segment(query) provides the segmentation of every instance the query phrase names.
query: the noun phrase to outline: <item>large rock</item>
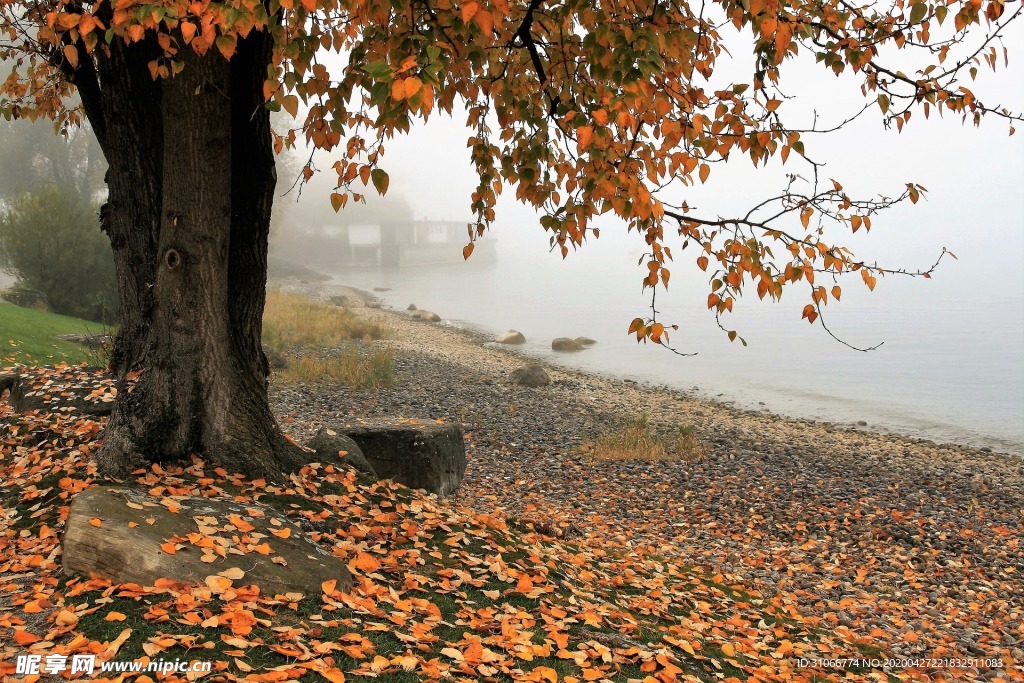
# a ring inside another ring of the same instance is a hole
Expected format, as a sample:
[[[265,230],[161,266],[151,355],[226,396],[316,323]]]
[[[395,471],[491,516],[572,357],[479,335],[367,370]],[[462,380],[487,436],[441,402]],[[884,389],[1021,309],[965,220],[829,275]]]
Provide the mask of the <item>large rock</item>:
[[[343,307],[351,307],[356,306],[359,302],[355,301],[351,298],[345,295],[333,295],[329,297],[329,302],[336,306]]]
[[[517,385],[535,388],[546,386],[551,382],[550,377],[542,366],[538,364],[529,364],[515,370],[511,374],[512,381]]]
[[[590,346],[596,344],[596,340],[586,337],[575,337],[575,341],[579,344],[583,346]]]
[[[57,338],[74,343],[82,345],[93,350],[100,350],[112,347],[112,339],[109,334],[99,333],[95,334],[87,333],[80,333],[78,334],[73,334],[57,335]]]
[[[107,391],[94,391],[98,386],[85,382],[70,384],[63,382],[37,382],[33,384],[34,379],[30,376],[12,373],[0,375],[0,396],[7,394],[6,400],[15,412],[22,413],[32,411],[38,411],[50,413],[75,411],[94,417],[111,415],[115,398],[114,393]]]
[[[188,583],[205,583],[210,576],[241,576],[233,581],[234,586],[258,585],[262,595],[301,593],[308,597],[320,595],[322,581],[336,580],[339,591],[352,587],[351,574],[339,559],[309,539],[299,527],[282,514],[263,505],[208,498],[158,499],[138,490],[119,487],[97,487],[81,492],[72,500],[64,536],[62,558],[65,571],[98,576],[112,581],[151,585],[160,577]]]
[[[349,467],[377,479],[377,474],[367,460],[359,447],[352,439],[345,435],[326,428],[321,428],[316,435],[306,446],[316,451],[316,458],[322,463],[331,463]]]
[[[46,309],[45,297],[41,293],[29,290],[20,290],[12,290],[4,291],[1,296],[5,300],[20,307],[40,309]]]
[[[333,429],[345,434],[357,444],[369,463],[380,477],[394,480],[411,488],[424,489],[442,496],[449,495],[460,486],[466,467],[466,453],[461,428],[453,424],[442,424],[432,421],[396,420],[377,420],[346,423]]]
[[[515,330],[508,330],[500,335],[495,339],[496,343],[517,345],[526,343],[526,338],[522,333]]]
[[[553,340],[551,346],[554,351],[563,352],[574,352],[583,350],[585,347],[580,343],[574,339],[562,337]]]
[[[414,319],[430,322],[437,322],[441,320],[441,317],[436,313],[426,310],[416,310],[411,314]]]

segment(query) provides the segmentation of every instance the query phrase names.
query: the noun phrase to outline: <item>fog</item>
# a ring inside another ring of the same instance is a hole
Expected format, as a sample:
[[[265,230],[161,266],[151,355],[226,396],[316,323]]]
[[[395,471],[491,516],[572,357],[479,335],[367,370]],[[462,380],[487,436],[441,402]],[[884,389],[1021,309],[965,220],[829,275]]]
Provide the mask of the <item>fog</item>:
[[[839,337],[857,346],[884,345],[871,353],[854,352],[799,318],[807,291],[788,291],[778,305],[748,295],[724,323],[750,342],[748,347],[729,343],[706,309],[708,277],[694,266],[692,252],[677,252],[670,289],[657,295],[659,319],[682,326],[672,337],[673,346],[699,355],[685,359],[655,347],[639,347],[625,332],[631,318],[650,315],[650,295],[641,290],[643,239],[612,218],[596,219],[601,235],[564,259],[552,250],[535,210],[516,202],[511,187],[500,197],[489,236],[496,240],[497,263],[473,263],[403,269],[350,268],[321,245],[305,257],[343,284],[386,289],[385,304],[401,309],[411,302],[437,311],[448,323],[473,327],[492,333],[515,327],[527,335],[526,353],[572,367],[690,390],[748,407],[835,421],[868,421],[873,427],[1024,453],[1024,239],[1024,144],[1021,133],[1008,136],[1009,122],[990,116],[979,128],[949,116],[915,114],[902,133],[884,127],[876,106],[837,133],[804,136],[808,156],[825,164],[821,177],[838,179],[854,197],[898,196],[909,181],[929,190],[920,203],[899,205],[874,219],[870,233],[834,230],[825,237],[853,249],[858,258],[892,268],[928,269],[946,247],[958,257],[944,259],[932,279],[886,276],[870,294],[857,277],[843,281],[843,301],[828,304],[825,317]],[[328,225],[363,221],[362,215],[469,222],[470,197],[476,183],[465,144],[469,132],[458,109],[452,116],[436,114],[404,136],[388,141],[382,166],[390,174],[390,190],[382,200],[371,189],[366,208],[347,208],[335,216],[327,198],[330,182],[319,192],[304,190],[301,204],[312,200],[304,224]],[[809,176],[812,169],[794,155],[785,166],[777,160],[756,169],[745,156],[715,166],[707,186],[670,188],[663,198],[677,204],[684,200],[703,215],[735,216],[783,190],[788,172]],[[848,73],[839,78],[805,58],[784,66],[782,84],[788,98],[780,110],[790,126],[828,128],[861,109],[860,76]],[[1018,26],[1007,38],[1011,63],[994,74],[982,69],[970,88],[985,103],[1024,110],[1024,32]],[[714,87],[749,81],[750,65],[741,51],[748,38],[730,43],[736,58],[721,63]],[[596,337],[599,345],[571,357],[551,352],[550,338],[577,335]],[[451,261],[460,261],[462,242],[450,244]]]
[[[993,296],[1024,293],[1024,144],[1021,133],[1009,137],[1007,121],[990,116],[978,127],[933,113],[929,121],[918,110],[902,133],[885,129],[875,107],[838,133],[804,136],[809,156],[826,164],[821,175],[838,179],[853,196],[898,195],[908,181],[922,184],[929,192],[920,204],[900,206],[875,219],[870,234],[832,233],[833,239],[852,248],[859,257],[893,267],[928,268],[945,246],[960,259],[945,261],[934,281],[891,284],[907,295],[936,300],[953,293],[982,305]],[[417,123],[409,134],[390,140],[382,166],[390,174],[390,190],[383,200],[370,187],[366,206],[350,205],[336,216],[327,201],[333,177],[328,156],[317,161],[324,169],[304,191],[298,204],[292,201],[294,193],[281,199],[295,228],[390,219],[470,220],[469,201],[476,182],[465,144],[469,132],[457,107],[453,117],[435,113],[427,123]],[[765,168],[754,168],[747,157],[716,165],[707,186],[671,189],[664,197],[676,203],[684,199],[705,215],[735,215],[784,188],[786,173],[811,174],[811,168],[793,157],[785,167],[775,159]],[[780,110],[790,125],[811,125],[817,115],[819,127],[826,128],[857,111],[865,102],[859,93],[860,76],[848,73],[838,78],[805,57],[783,69],[783,89],[792,97]],[[505,188],[490,235],[499,241],[499,254],[525,257],[538,269],[552,268],[561,258],[548,252],[548,235],[539,226],[536,211],[515,201],[513,189]],[[998,103],[1017,111],[1024,109],[1023,31],[1017,26],[1007,39],[1011,64],[995,73],[982,69],[971,88],[986,104]],[[643,239],[627,234],[623,222],[600,217],[601,235],[566,260],[585,260],[589,269],[632,259],[642,251]],[[741,51],[747,38],[741,37],[732,60],[724,57],[717,76],[729,82],[749,82],[750,65]],[[683,258],[674,275],[691,269]],[[705,281],[701,274],[692,274],[691,284]],[[647,269],[639,268],[634,279],[638,283]]]
[[[646,245],[620,221],[602,216],[595,221],[602,234],[564,259],[550,248],[536,211],[515,201],[513,187],[504,190],[488,237],[494,241],[494,263],[479,252],[462,264],[462,236],[443,245],[445,266],[390,269],[351,267],[346,260],[341,228],[426,221],[463,226],[471,220],[470,197],[477,182],[470,163],[463,112],[435,113],[406,134],[387,142],[382,167],[390,174],[390,189],[384,198],[369,187],[365,203],[351,203],[336,214],[328,200],[335,182],[329,153],[314,158],[321,171],[306,183],[295,183],[309,151],[301,148],[282,157],[271,242],[271,262],[309,265],[348,285],[391,288],[384,304],[402,308],[413,302],[436,309],[450,324],[473,326],[491,332],[516,326],[528,336],[527,353],[576,367],[684,388],[793,414],[831,419],[869,419],[873,424],[955,440],[981,441],[995,435],[997,447],[1024,453],[1024,237],[1024,144],[1021,133],[1008,137],[1008,122],[991,116],[978,127],[935,114],[927,121],[919,110],[901,133],[883,126],[878,108],[873,107],[838,133],[804,135],[808,156],[825,164],[821,177],[838,179],[853,196],[898,195],[908,181],[922,184],[929,191],[918,205],[903,204],[874,219],[871,233],[834,231],[825,238],[851,247],[859,258],[893,268],[928,269],[945,247],[958,257],[944,260],[932,279],[885,277],[870,295],[857,278],[844,285],[842,303],[831,302],[825,311],[829,326],[852,345],[886,344],[868,355],[850,350],[799,318],[806,292],[788,291],[780,305],[745,297],[726,323],[751,345],[729,344],[706,309],[707,276],[694,266],[692,253],[677,251],[670,289],[657,295],[661,320],[682,326],[671,342],[681,350],[699,355],[684,359],[657,348],[639,347],[625,334],[630,319],[650,313],[650,296],[639,286],[647,269],[636,264]],[[743,156],[715,166],[707,185],[670,187],[662,198],[677,204],[684,200],[702,216],[734,216],[784,189],[787,173],[810,175],[812,169],[793,155],[785,166],[777,160],[757,169]],[[863,107],[858,75],[837,77],[805,58],[784,65],[782,86],[789,97],[779,110],[790,126],[829,128]],[[985,103],[1024,111],[1024,30],[1016,26],[1006,40],[1012,63],[995,74],[982,69],[971,88]],[[747,37],[730,42],[735,58],[723,57],[711,88],[751,80]],[[25,189],[24,157],[12,153],[18,146],[6,143],[0,162],[0,196]],[[550,338],[562,335],[596,337],[599,345],[571,358],[551,353]]]

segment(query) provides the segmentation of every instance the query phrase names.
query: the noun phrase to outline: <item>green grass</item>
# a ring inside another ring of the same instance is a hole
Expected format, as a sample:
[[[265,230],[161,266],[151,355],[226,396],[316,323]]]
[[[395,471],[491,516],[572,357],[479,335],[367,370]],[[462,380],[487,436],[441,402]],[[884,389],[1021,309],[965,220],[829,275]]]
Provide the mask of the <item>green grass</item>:
[[[96,333],[101,332],[102,324],[32,309],[24,308],[0,300],[0,367],[16,363],[43,365],[64,361],[72,364],[91,361],[89,350],[72,342],[56,339],[57,335],[69,334]]]

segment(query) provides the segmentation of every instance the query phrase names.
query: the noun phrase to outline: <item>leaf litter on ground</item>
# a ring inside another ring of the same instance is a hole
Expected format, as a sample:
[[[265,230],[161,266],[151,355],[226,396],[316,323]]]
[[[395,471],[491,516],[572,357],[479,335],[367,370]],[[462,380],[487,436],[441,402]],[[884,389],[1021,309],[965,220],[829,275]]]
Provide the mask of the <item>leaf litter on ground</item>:
[[[798,609],[798,595],[761,595],[731,573],[700,566],[699,558],[660,554],[657,548],[622,544],[597,520],[582,520],[573,538],[541,533],[550,529],[459,505],[387,482],[368,482],[352,471],[312,463],[280,486],[211,467],[195,456],[187,465],[156,465],[134,473],[134,484],[174,511],[184,496],[222,497],[274,506],[294,521],[316,542],[345,562],[356,580],[350,592],[342,592],[335,581],[324,582],[319,595],[267,595],[246,583],[244,569],[217,569],[227,552],[259,562],[275,561],[274,538],[250,539],[243,519],[202,518],[198,535],[166,538],[164,552],[196,551],[210,558],[211,574],[198,586],[163,580],[144,586],[62,574],[60,538],[74,494],[102,483],[91,460],[100,443],[103,420],[69,411],[16,413],[0,404],[0,675],[13,677],[15,656],[94,654],[99,661],[199,660],[213,662],[210,673],[167,674],[121,673],[97,680],[352,681],[600,681],[867,680],[977,678],[977,668],[885,667],[875,662],[844,668],[800,665],[807,661],[857,657],[885,659],[887,643],[906,635],[878,629],[867,637],[828,615],[809,615]],[[108,397],[114,387],[105,376],[63,366],[29,370],[33,384],[56,396],[70,390]],[[752,531],[734,527],[735,551],[757,561],[758,551],[743,544]],[[1006,660],[992,680],[1020,679],[1020,668]],[[937,639],[933,656],[955,656]],[[904,623],[914,617],[915,605],[907,604]]]

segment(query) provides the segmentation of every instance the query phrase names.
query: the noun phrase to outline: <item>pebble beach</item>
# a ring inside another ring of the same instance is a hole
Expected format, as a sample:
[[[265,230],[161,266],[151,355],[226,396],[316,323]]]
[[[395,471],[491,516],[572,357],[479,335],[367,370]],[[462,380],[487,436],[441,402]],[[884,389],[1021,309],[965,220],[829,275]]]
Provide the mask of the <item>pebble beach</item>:
[[[549,535],[657,556],[683,557],[691,566],[744,582],[765,599],[778,601],[795,615],[820,615],[835,627],[884,642],[890,655],[910,657],[1001,658],[1020,665],[1024,658],[1024,463],[1013,456],[869,431],[862,427],[828,424],[745,411],[673,391],[544,365],[552,384],[538,388],[520,387],[509,379],[513,370],[535,361],[470,330],[415,320],[407,312],[362,306],[355,312],[384,322],[393,333],[377,343],[394,351],[396,383],[389,388],[356,392],[332,385],[272,385],[271,401],[283,426],[298,442],[306,441],[320,428],[353,417],[398,417],[461,423],[466,435],[468,466],[463,486],[449,503],[505,515]],[[694,462],[652,462],[593,460],[585,447],[599,435],[645,413],[654,429],[690,428],[705,450]],[[283,280],[270,286],[326,300],[340,293],[372,307],[372,295],[336,285]]]

